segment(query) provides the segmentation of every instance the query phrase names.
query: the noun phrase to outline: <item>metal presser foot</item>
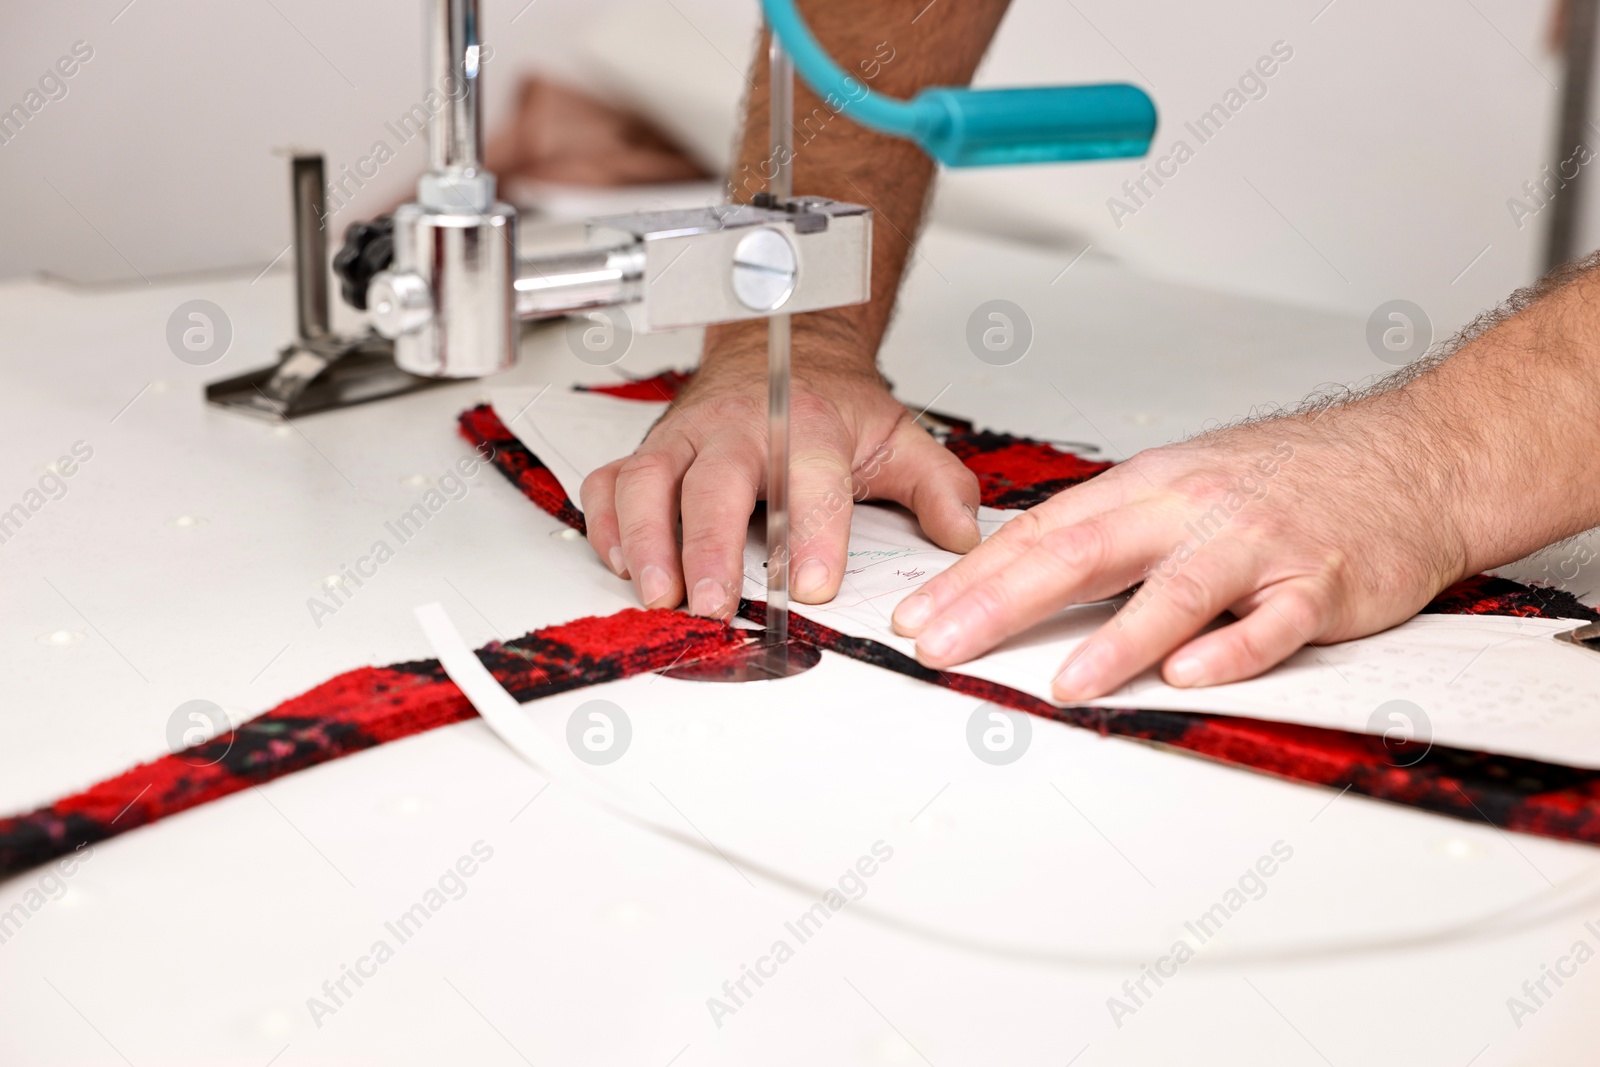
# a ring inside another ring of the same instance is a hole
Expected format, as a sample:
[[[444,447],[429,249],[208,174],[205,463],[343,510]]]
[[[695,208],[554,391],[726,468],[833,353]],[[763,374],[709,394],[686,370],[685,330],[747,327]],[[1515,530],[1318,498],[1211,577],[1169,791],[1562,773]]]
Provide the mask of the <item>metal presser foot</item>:
[[[209,404],[276,421],[409,393],[443,383],[439,380],[409,374],[394,364],[394,342],[373,332],[354,338],[338,336],[331,331],[327,274],[323,160],[321,156],[296,156],[291,164],[295,232],[294,239],[298,336],[280,350],[278,363],[207,385],[205,395]]]
[[[747,630],[750,640],[736,651],[708,660],[674,666],[655,672],[675,679],[698,682],[731,683],[776,680],[801,674],[819,664],[822,653],[817,647],[790,636],[782,643],[773,641],[770,631]]]
[[[775,680],[800,674],[818,664],[822,652],[813,646],[791,639],[783,645],[768,644],[757,634],[756,639],[738,651],[706,661],[668,668],[657,673],[676,679],[697,682],[732,683]]]

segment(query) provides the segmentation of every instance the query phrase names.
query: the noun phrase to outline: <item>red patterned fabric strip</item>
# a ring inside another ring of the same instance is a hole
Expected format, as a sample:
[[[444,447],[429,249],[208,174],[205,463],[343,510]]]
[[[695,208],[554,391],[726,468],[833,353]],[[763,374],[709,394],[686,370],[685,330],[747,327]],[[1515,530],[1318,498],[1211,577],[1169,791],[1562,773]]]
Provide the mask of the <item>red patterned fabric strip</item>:
[[[34,812],[0,820],[0,877],[239,790],[383,743],[474,717],[477,712],[433,660],[348,671],[212,740],[144,764]],[[517,700],[527,700],[726,653],[745,640],[725,624],[671,611],[629,609],[607,617],[592,617],[540,630],[503,644],[494,641],[476,654]]]
[[[598,386],[578,386],[576,391],[597,393],[623,399],[661,402],[674,400],[678,393],[690,380],[691,374],[675,371],[667,371],[651,377]]]
[[[459,428],[463,436],[477,448],[490,448],[491,462],[526,496],[540,507],[563,522],[581,531],[586,531],[583,517],[550,469],[523,444],[502,422],[489,405],[481,405],[464,412],[459,419]]]

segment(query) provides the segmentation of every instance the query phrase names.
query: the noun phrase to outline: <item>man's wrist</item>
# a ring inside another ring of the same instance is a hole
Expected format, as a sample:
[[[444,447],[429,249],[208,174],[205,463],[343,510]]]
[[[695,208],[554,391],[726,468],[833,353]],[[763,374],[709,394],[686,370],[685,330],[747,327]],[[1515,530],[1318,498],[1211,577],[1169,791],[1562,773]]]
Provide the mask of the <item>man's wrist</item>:
[[[799,382],[853,380],[881,386],[887,385],[876,367],[875,353],[863,349],[860,344],[817,315],[804,315],[791,318],[791,364],[793,377]],[[769,321],[761,319],[713,327],[708,329],[699,370],[702,375],[719,377],[767,376]]]

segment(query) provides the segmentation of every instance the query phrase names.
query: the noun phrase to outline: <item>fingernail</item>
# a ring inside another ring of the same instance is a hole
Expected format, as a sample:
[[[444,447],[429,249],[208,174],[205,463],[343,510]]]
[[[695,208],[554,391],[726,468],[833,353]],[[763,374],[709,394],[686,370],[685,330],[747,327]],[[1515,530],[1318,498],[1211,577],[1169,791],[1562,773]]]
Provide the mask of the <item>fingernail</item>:
[[[1099,693],[1103,663],[1103,654],[1096,648],[1081,648],[1072,657],[1055,679],[1052,687],[1053,695],[1059,700],[1087,699]]]
[[[620,547],[611,547],[608,557],[610,566],[616,575],[620,577],[625,577],[625,566],[622,552]]]
[[[971,506],[961,505],[969,520],[967,551],[978,546],[982,540],[982,533],[977,521],[976,511]]]
[[[1189,655],[1176,658],[1166,665],[1165,675],[1169,684],[1178,687],[1192,687],[1204,685],[1204,662],[1197,656]]]
[[[690,610],[692,614],[710,618],[721,615],[728,598],[726,589],[720,582],[708,577],[699,580],[694,587],[690,599]]]
[[[671,585],[670,578],[663,568],[655,565],[647,565],[640,574],[640,593],[643,604],[649,605],[666,596]]]
[[[829,571],[827,565],[820,560],[814,558],[805,561],[799,568],[794,577],[794,589],[796,596],[802,599],[814,599],[820,595],[828,581]]]
[[[941,620],[917,639],[917,652],[925,658],[944,659],[955,646],[959,634],[957,625],[949,620]]]
[[[931,615],[934,606],[931,596],[918,592],[906,597],[892,613],[892,622],[897,631],[906,636],[915,636],[915,632],[926,623]]]

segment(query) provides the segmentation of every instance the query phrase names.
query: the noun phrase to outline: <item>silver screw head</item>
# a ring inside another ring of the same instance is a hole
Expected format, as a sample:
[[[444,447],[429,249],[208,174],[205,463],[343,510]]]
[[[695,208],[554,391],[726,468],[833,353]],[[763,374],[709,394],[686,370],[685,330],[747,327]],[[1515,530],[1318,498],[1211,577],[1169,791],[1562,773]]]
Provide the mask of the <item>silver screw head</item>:
[[[787,301],[794,291],[798,273],[798,261],[794,248],[784,234],[774,229],[762,227],[744,236],[736,245],[732,269],[732,283],[736,296],[746,307],[756,311],[775,311]]]

